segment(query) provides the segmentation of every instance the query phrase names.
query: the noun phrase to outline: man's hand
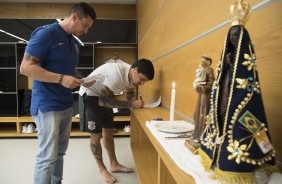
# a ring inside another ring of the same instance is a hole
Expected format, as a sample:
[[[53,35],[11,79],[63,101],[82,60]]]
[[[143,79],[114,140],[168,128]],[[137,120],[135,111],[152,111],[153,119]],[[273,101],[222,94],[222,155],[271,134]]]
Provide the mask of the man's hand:
[[[82,84],[82,86],[86,87],[87,88],[91,88],[89,87],[93,86],[96,81],[94,79],[94,81]]]
[[[61,82],[61,85],[67,88],[72,89],[73,89],[81,85],[82,83],[83,85],[83,80],[75,78],[75,77],[67,75],[64,75]]]

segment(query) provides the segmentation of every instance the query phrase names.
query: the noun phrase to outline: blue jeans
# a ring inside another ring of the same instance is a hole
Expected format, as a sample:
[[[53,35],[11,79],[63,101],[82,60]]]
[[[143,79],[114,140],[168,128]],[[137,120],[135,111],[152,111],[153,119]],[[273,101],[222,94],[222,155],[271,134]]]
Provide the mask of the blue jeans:
[[[68,146],[71,129],[72,116],[73,112],[73,107],[72,107],[62,111],[52,111],[43,113],[39,110],[37,114],[33,118],[36,124],[38,131],[39,151],[36,157],[36,162],[34,174],[34,184],[60,184],[62,179],[63,173],[63,156],[64,156]]]

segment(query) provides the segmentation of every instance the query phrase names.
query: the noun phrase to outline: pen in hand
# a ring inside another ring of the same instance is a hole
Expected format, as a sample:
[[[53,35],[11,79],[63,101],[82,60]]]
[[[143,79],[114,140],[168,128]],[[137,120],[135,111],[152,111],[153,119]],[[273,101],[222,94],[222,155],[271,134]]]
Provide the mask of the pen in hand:
[[[142,99],[142,97],[143,96],[139,95],[140,99],[142,103],[141,109],[142,108],[144,107],[144,103]]]

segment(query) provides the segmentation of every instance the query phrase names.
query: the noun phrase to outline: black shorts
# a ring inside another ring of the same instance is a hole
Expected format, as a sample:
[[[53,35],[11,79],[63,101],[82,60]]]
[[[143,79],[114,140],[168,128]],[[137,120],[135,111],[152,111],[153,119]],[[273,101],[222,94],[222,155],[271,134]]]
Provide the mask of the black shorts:
[[[102,132],[102,128],[114,128],[114,124],[113,117],[114,117],[113,113],[113,109],[101,106],[99,106],[98,101],[99,101],[99,97],[95,96],[87,96],[85,93],[83,96],[79,96],[79,105],[80,125],[80,130],[83,132],[96,133],[100,133]]]

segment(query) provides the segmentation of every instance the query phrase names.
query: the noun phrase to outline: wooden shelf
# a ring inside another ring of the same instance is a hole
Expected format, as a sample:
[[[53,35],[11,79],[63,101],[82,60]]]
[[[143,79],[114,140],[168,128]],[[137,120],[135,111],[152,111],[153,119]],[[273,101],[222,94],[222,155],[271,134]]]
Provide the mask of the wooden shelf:
[[[120,121],[130,121],[130,116],[115,116],[114,119],[115,122]]]
[[[30,134],[24,133],[22,133],[22,128],[23,124],[28,123],[32,123],[34,122],[31,116],[23,116],[21,117],[0,117],[0,137],[35,137],[37,136],[36,132]],[[90,137],[89,133],[81,132],[79,129],[79,119],[73,116],[72,120],[73,124],[72,125],[71,137]],[[130,116],[115,116],[114,119],[115,122],[119,122],[121,123],[126,122],[130,122]],[[124,133],[123,128],[117,127],[118,132],[113,135],[115,136],[130,136],[130,133],[125,132]]]
[[[33,133],[28,134],[30,133],[21,133],[17,134],[17,137],[37,137],[37,132],[33,132]]]
[[[115,122],[119,122],[126,121],[124,122],[130,121],[130,116],[115,116],[114,119]],[[72,122],[79,122],[79,118],[73,117],[72,120]]]
[[[117,128],[117,130],[118,132],[113,134],[116,136],[130,136],[130,132],[126,132],[122,129]]]
[[[6,137],[12,137],[16,135],[17,135],[17,126],[16,122],[10,121],[6,121],[4,122],[0,122],[0,135],[2,135]]]
[[[74,137],[90,137],[90,134],[85,132],[82,132],[78,130],[72,130],[71,133],[71,135],[69,136]]]
[[[0,122],[17,122],[18,121],[18,117],[1,117],[0,120]]]

